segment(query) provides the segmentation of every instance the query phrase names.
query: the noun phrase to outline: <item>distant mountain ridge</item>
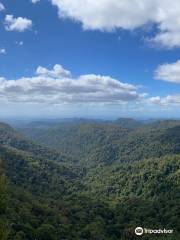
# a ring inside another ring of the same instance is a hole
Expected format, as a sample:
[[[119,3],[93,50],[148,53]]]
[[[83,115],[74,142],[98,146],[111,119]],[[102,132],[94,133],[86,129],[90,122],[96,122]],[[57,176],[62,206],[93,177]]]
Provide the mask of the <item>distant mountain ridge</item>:
[[[141,127],[146,123],[144,123],[141,121],[136,120],[131,118],[120,118],[116,120],[115,119],[114,123],[118,124],[123,128],[128,128],[132,129],[130,128],[136,128]]]

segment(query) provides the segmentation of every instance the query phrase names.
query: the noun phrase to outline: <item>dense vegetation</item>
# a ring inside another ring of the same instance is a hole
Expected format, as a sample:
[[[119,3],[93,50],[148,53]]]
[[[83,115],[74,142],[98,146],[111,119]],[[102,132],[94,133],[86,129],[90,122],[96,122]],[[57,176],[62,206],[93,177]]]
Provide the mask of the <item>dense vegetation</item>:
[[[139,239],[134,233],[135,227],[140,226],[153,229],[161,228],[173,229],[175,233],[168,235],[156,235],[144,234],[142,239],[168,239],[176,240],[180,239],[179,230],[179,212],[180,152],[180,121],[165,121],[146,124],[128,119],[120,119],[114,122],[89,121],[74,121],[45,124],[38,122],[16,131],[7,124],[0,124],[0,240],[119,240],[129,240]]]
[[[180,121],[163,121],[157,122],[147,125],[143,125],[135,129],[134,126],[137,122],[133,123],[131,119],[132,127],[127,120],[127,127],[123,121],[123,126],[127,128],[122,128],[118,121],[105,123],[103,122],[93,122],[61,123],[50,128],[42,128],[44,127],[36,128],[25,128],[20,130],[26,135],[39,143],[44,144],[71,156],[79,163],[79,162],[86,167],[93,164],[96,168],[97,163],[110,164],[117,162],[130,162],[137,161],[153,157],[160,157],[170,153],[175,154],[180,153]]]

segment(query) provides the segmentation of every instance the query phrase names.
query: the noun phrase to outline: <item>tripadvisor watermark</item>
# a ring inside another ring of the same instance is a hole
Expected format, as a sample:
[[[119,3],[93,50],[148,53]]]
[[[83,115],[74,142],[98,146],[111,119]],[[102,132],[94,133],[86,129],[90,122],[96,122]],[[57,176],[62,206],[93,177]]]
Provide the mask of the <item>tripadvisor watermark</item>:
[[[139,227],[136,227],[135,232],[136,235],[140,236],[144,234],[172,234],[173,232],[173,230],[171,229],[164,229],[166,228],[162,229],[151,229]]]

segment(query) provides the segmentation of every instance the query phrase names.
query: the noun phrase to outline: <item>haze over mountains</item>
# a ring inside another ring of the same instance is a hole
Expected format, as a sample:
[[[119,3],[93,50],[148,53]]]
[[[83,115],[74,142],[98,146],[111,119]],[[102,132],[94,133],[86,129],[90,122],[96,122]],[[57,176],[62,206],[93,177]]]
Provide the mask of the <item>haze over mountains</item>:
[[[63,239],[72,240],[121,240],[138,239],[134,233],[135,227],[140,226],[150,228],[165,228],[174,230],[173,235],[166,235],[166,239],[179,240],[179,186],[180,176],[179,172],[180,160],[180,121],[176,120],[159,121],[147,123],[141,122],[131,119],[121,119],[114,121],[108,121],[75,119],[77,120],[55,122],[40,121],[25,125],[20,128],[15,129],[5,123],[0,123],[0,157],[1,161],[0,192],[0,239],[55,240]],[[143,236],[143,239],[156,239],[148,234]],[[164,239],[162,234],[157,239]]]

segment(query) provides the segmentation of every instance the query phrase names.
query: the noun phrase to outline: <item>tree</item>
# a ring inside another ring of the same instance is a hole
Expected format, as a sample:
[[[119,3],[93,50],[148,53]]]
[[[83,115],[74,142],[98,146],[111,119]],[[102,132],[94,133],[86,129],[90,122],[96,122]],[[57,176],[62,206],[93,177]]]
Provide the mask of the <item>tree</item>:
[[[5,218],[7,199],[7,187],[6,178],[3,171],[3,165],[1,159],[0,161],[0,238],[1,240],[5,240],[7,239],[9,234],[9,230],[7,224],[6,218]]]
[[[37,239],[40,240],[56,240],[55,229],[52,225],[48,224],[42,224],[37,230]]]
[[[27,239],[25,233],[23,231],[19,231],[21,232],[18,232],[15,236],[14,240],[26,240]]]

